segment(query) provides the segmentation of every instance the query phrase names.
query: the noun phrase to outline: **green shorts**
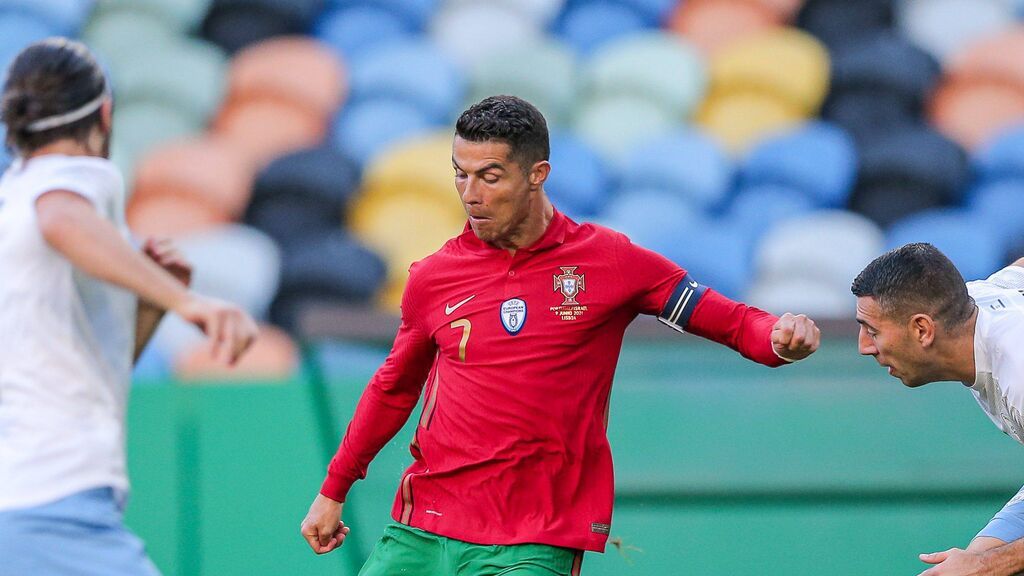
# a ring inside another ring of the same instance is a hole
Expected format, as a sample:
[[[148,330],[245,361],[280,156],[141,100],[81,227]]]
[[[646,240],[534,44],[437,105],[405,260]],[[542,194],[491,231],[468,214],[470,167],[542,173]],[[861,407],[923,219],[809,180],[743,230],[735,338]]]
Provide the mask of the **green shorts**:
[[[386,527],[384,535],[378,542],[360,572],[360,576],[579,576],[583,552],[540,544],[528,544],[501,546],[472,544],[436,535],[398,523],[391,523]]]

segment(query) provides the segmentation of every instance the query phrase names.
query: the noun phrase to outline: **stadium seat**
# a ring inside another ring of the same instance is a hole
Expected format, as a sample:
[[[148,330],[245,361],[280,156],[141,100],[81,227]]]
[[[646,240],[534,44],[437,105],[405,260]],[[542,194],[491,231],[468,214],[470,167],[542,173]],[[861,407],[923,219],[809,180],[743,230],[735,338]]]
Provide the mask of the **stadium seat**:
[[[282,272],[281,287],[271,308],[271,318],[274,323],[294,332],[304,305],[311,302],[324,303],[366,303],[374,296],[386,278],[387,268],[381,258],[344,230],[337,229],[326,234],[313,236],[302,242],[291,245],[285,253]]]
[[[544,186],[546,192],[557,208],[574,218],[592,216],[601,212],[608,200],[613,184],[612,175],[596,152],[571,132],[555,132],[551,134],[551,160],[552,169]]]
[[[8,13],[0,11],[0,70],[6,71],[9,66],[18,53],[29,44],[58,34],[57,30],[39,18],[29,14],[16,12]]]
[[[893,32],[888,30],[865,34],[832,50],[831,87],[833,93],[854,92],[891,95],[905,102],[904,107],[918,115],[926,97],[935,87],[939,80],[940,66],[934,57]]]
[[[193,288],[200,293],[236,303],[257,318],[265,318],[279,286],[282,266],[282,255],[275,241],[265,234],[248,226],[232,224],[177,238],[177,244],[185,256],[193,265]]]
[[[700,218],[698,210],[678,195],[658,191],[642,190],[622,190],[612,199],[600,215],[600,223],[625,234],[635,243],[668,256],[673,251],[676,244],[686,240],[689,228]]]
[[[353,162],[330,145],[292,153],[275,160],[257,176],[253,189],[253,197],[246,211],[246,222],[265,232],[282,245],[301,242],[311,234],[325,233],[339,227],[348,202],[359,186],[359,174]]]
[[[226,59],[217,46],[198,40],[187,40],[158,45],[157,49],[139,48],[136,59],[120,59],[112,75],[112,83],[120,105],[127,105],[139,101],[159,102],[190,114],[197,124],[204,125],[221,104],[225,90]]]
[[[230,220],[237,220],[242,216],[249,201],[254,174],[251,166],[244,154],[223,139],[208,137],[201,137],[171,143],[154,150],[143,158],[136,170],[134,199],[141,199],[151,196],[179,196],[195,198]]]
[[[434,16],[430,24],[429,36],[434,44],[467,69],[471,69],[482,60],[492,54],[537,41],[543,32],[541,27],[513,3],[489,2],[485,0],[471,0],[463,2],[446,3]]]
[[[229,223],[230,219],[210,204],[194,197],[184,196],[154,194],[129,201],[127,212],[127,221],[132,232],[141,236],[176,237],[211,229]]]
[[[1014,20],[1012,6],[1004,0],[906,0],[900,3],[897,12],[897,22],[900,30],[905,36],[941,61],[945,60],[979,38],[996,33],[1010,26]]]
[[[976,151],[973,162],[975,169],[980,177],[988,182],[1006,178],[1024,179],[1024,123],[1011,128],[993,138]]]
[[[801,216],[814,210],[815,204],[811,197],[802,191],[777,184],[741,185],[724,214],[724,219],[732,224],[731,228],[744,237],[751,249],[757,244],[764,233],[774,225],[787,219]]]
[[[387,98],[376,98],[354,102],[347,106],[339,116],[333,129],[333,142],[348,156],[363,165],[392,145],[407,139],[427,133],[435,128],[436,122],[424,113],[422,109],[408,102]]]
[[[339,8],[324,14],[318,21],[315,28],[316,37],[348,60],[354,60],[382,45],[408,37],[412,34],[412,30],[402,17],[378,5],[354,5]]]
[[[575,132],[581,139],[600,153],[606,161],[611,163],[613,169],[619,169],[632,149],[651,138],[665,134],[683,125],[683,119],[651,100],[640,96],[617,95],[592,98],[584,102],[578,110],[574,125]]]
[[[864,88],[836,91],[830,94],[823,108],[822,116],[846,130],[858,143],[875,140],[895,131],[914,130],[921,122],[920,104],[916,104],[895,93],[880,89]]]
[[[263,325],[251,347],[234,366],[226,366],[216,358],[210,344],[205,341],[186,350],[174,360],[174,375],[180,382],[188,383],[215,382],[219,384],[230,382],[283,382],[295,377],[300,368],[300,356],[298,346],[286,332],[273,326]]]
[[[198,29],[211,6],[212,0],[100,0],[98,10],[111,9],[115,10],[130,9],[147,12],[158,18],[167,26],[180,33],[190,33]]]
[[[156,345],[151,342],[144,350],[140,357],[136,361],[132,373],[132,386],[163,383],[172,376],[171,359]]]
[[[646,140],[631,151],[626,158],[622,174],[622,186],[629,189],[657,190],[678,195],[691,205],[703,211],[709,211],[721,206],[724,202],[732,184],[734,175],[734,167],[717,142],[709,136],[696,129],[678,129],[672,133]]]
[[[595,1],[572,3],[562,15],[555,26],[556,34],[575,50],[582,57],[587,57],[608,44],[646,29],[646,24],[642,15],[627,6],[612,0],[599,0]]]
[[[968,212],[957,209],[936,209],[917,213],[896,223],[888,230],[886,241],[889,249],[913,242],[930,242],[950,258],[967,281],[987,278],[992,273],[1002,267],[1004,255],[999,237],[994,230],[975,221]]]
[[[465,97],[466,81],[462,69],[447,55],[436,46],[424,39],[405,39],[383,45],[350,63],[351,98],[354,104],[363,104],[378,99],[394,100],[411,105],[418,109],[421,115],[432,122],[443,123],[451,121],[459,111]]]
[[[231,54],[249,45],[278,36],[302,34],[309,30],[322,7],[321,0],[213,0],[212,5],[206,14],[201,30],[203,37],[217,44]]]
[[[772,10],[781,21],[788,22],[793,20],[806,1],[804,0],[754,0],[755,2]]]
[[[421,31],[425,29],[428,23],[437,11],[440,0],[373,0],[369,3],[365,0],[327,0],[329,7],[346,9],[346,8],[370,5],[383,9],[402,18],[409,27],[413,30]]]
[[[739,39],[761,32],[779,25],[784,18],[767,4],[745,0],[691,0],[678,4],[669,21],[669,28],[684,37],[707,54],[712,55],[725,46]]]
[[[162,51],[166,46],[177,45],[181,40],[180,34],[163,19],[153,12],[135,9],[126,2],[119,2],[116,8],[104,9],[102,4],[88,21],[82,33],[82,40],[97,56],[108,71],[115,73],[122,65],[131,66],[138,61],[148,58],[150,53]]]
[[[645,22],[648,27],[661,27],[666,21],[677,4],[677,0],[618,0],[622,3],[630,7],[644,18]]]
[[[435,206],[442,207],[454,218],[465,220],[465,213],[455,187],[454,170],[451,163],[453,134],[449,127],[443,130],[422,135],[398,143],[374,158],[365,168],[359,199],[363,201],[370,199],[413,193],[432,200]]]
[[[783,133],[764,140],[752,150],[743,162],[741,171],[743,183],[750,185],[778,184],[801,191],[821,207],[844,207],[855,183],[857,171],[857,154],[854,142],[844,130],[834,125],[821,121],[808,123],[792,131]]]
[[[111,159],[122,169],[126,182],[130,183],[138,162],[148,153],[163,144],[198,134],[203,129],[203,124],[197,121],[193,115],[180,109],[153,102],[137,101],[119,108],[114,117],[114,125],[111,148]]]
[[[860,0],[853,2],[846,0],[807,0],[797,17],[797,25],[806,30],[831,48],[837,47],[862,35],[867,35],[891,28],[895,20],[893,0]]]
[[[995,34],[981,38],[971,43],[963,50],[953,55],[946,64],[947,74],[961,80],[986,80],[1009,84],[1024,88],[1024,64],[1018,56],[1024,52],[1024,23],[1019,23]]]
[[[799,311],[816,320],[829,319],[847,319],[855,315],[855,302],[849,291],[849,282],[845,287],[807,278],[778,278],[769,280],[755,280],[746,292],[744,300],[749,304],[778,315]]]
[[[702,56],[696,48],[675,34],[659,31],[634,35],[612,42],[593,55],[583,72],[582,87],[583,96],[591,99],[595,97],[639,97],[649,99],[679,121],[687,119],[704,96],[707,85],[705,64]]]
[[[73,37],[78,35],[94,6],[94,0],[4,0],[0,5],[0,10],[6,13],[23,13],[41,20],[54,30],[56,34],[64,36]]]
[[[249,158],[255,168],[260,169],[276,157],[293,151],[318,145],[324,138],[326,128],[320,115],[316,112],[281,101],[269,99],[258,99],[237,104],[227,103],[214,123],[214,132],[227,138]]]
[[[715,54],[711,61],[711,89],[718,93],[742,91],[758,92],[775,96],[805,116],[816,114],[825,98],[829,85],[830,62],[828,52],[818,40],[804,32],[793,28],[778,28],[739,40]]]
[[[688,227],[680,231],[671,249],[662,253],[690,272],[700,282],[733,299],[741,298],[752,278],[751,249],[743,230],[736,229],[731,221],[700,217]]]
[[[726,149],[735,154],[740,155],[765,138],[777,133],[783,132],[801,123],[804,118],[803,113],[776,96],[764,93],[749,91],[714,93],[703,104],[696,117],[696,122],[722,143]]]
[[[535,105],[544,115],[549,127],[568,125],[575,104],[577,63],[571,48],[556,40],[546,40],[535,45],[523,45],[507,51],[497,52],[479,62],[471,73],[468,103],[475,103],[488,96],[499,94],[508,94],[521,97]]]
[[[236,102],[264,98],[281,99],[317,113],[324,123],[331,118],[346,96],[345,71],[341,60],[324,45],[307,37],[287,37],[269,40],[242,50],[231,60],[229,72],[229,97]]]
[[[806,280],[848,290],[850,283],[863,268],[883,251],[885,239],[881,229],[868,219],[853,213],[837,210],[823,210],[784,220],[771,227],[758,243],[755,258],[755,265],[758,282],[782,282],[789,278]]]
[[[944,83],[936,92],[929,104],[929,116],[940,131],[970,150],[976,149],[1012,125],[1024,122],[1024,85],[1015,86],[992,80],[953,80]]]
[[[1020,218],[1024,211],[1024,178],[995,181],[982,185],[971,192],[968,205],[969,215],[980,226],[991,230],[999,237],[1004,255],[1010,255],[1014,259],[1024,256],[1024,254],[1011,255],[1007,253],[1019,247],[1024,240],[1024,218]]]

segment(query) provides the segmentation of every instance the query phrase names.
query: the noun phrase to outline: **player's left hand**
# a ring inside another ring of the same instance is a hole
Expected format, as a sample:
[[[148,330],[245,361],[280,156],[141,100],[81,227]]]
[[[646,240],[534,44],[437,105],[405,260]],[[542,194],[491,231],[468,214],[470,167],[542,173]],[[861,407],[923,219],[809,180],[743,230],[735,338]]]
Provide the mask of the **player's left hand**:
[[[144,242],[143,253],[186,286],[190,286],[191,284],[193,270],[191,265],[170,238],[149,238]]]
[[[794,361],[802,360],[816,351],[820,343],[820,331],[812,320],[803,314],[795,315],[786,312],[776,323],[771,333],[771,339],[775,352],[785,360]]]
[[[953,548],[945,551],[927,554],[920,554],[919,557],[923,562],[936,565],[918,575],[920,576],[996,576],[995,572],[991,571],[986,565],[983,553],[970,552],[957,548]]]

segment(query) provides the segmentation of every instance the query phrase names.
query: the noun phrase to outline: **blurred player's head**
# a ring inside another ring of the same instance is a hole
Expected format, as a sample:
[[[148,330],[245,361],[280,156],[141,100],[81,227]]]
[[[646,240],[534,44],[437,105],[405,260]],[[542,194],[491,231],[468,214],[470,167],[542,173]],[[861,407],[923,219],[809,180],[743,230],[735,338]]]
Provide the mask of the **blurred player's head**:
[[[456,186],[468,216],[472,230],[481,239],[501,247],[515,248],[515,239],[529,219],[544,211],[548,203],[542,186],[550,171],[548,129],[543,115],[532,104],[513,96],[492,96],[466,109],[457,121],[453,147],[453,162],[456,178]]]
[[[942,367],[943,342],[963,334],[976,310],[973,300],[969,295],[963,278],[952,262],[932,244],[914,243],[890,251],[875,259],[857,276],[852,285],[852,292],[857,298],[857,320],[860,324],[859,349],[861,354],[872,356],[906,385],[912,387],[948,378],[948,372]]]
[[[20,52],[8,68],[0,108],[0,115],[7,128],[6,144],[24,158],[47,147],[61,142],[75,144],[86,154],[108,157],[111,127],[112,102],[103,71],[87,48],[81,43],[64,38],[50,38],[30,45]]]

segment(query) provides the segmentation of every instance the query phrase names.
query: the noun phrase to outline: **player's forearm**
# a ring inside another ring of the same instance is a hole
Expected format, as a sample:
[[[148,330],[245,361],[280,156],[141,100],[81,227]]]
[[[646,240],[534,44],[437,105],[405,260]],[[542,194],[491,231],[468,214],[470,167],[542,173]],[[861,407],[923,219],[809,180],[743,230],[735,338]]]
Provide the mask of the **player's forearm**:
[[[190,296],[188,290],[179,282],[157,265],[134,249],[111,223],[101,218],[87,201],[81,198],[69,201],[48,202],[46,196],[40,199],[38,212],[40,229],[48,244],[63,255],[77,268],[98,279],[124,288],[162,309],[176,309],[187,301]]]
[[[1024,257],[1017,259],[1012,265],[1014,266],[1023,267],[1024,267]]]
[[[987,570],[986,574],[993,576],[1012,576],[1024,571],[1024,538],[1006,545],[988,550],[982,554],[984,564]]]
[[[786,364],[774,351],[771,342],[771,331],[778,318],[773,315],[742,303],[733,301],[714,291],[709,289],[698,304],[685,330],[697,335],[728,346],[747,358],[764,365],[774,367]]]
[[[133,359],[137,361],[154,334],[160,322],[165,314],[165,310],[141,300],[138,302],[138,308],[136,320],[136,332],[135,345]]]

